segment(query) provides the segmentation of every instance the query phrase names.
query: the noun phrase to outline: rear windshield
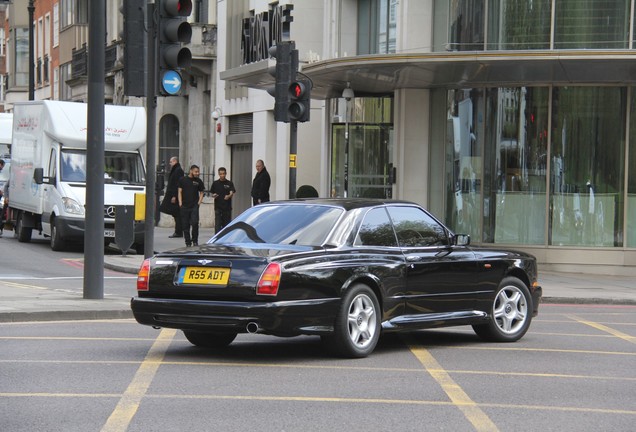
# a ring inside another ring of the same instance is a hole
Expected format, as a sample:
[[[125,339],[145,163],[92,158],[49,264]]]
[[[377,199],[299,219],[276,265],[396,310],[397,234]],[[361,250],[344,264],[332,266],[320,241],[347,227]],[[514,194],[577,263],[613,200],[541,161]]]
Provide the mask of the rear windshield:
[[[327,237],[344,211],[343,209],[334,207],[317,205],[261,205],[250,208],[244,212],[212,239],[212,243],[219,244],[258,243],[293,245],[320,246],[326,241]]]

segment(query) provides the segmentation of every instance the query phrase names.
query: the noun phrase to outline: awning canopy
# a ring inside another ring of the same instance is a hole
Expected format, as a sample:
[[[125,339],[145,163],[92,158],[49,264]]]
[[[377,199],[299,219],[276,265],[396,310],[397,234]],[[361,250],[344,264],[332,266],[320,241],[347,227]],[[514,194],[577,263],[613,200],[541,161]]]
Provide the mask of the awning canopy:
[[[330,59],[302,65],[302,72],[313,81],[312,99],[340,98],[348,81],[356,96],[372,96],[391,95],[397,89],[496,87],[584,84],[602,85],[607,84],[636,85],[636,51],[628,50],[572,50],[568,51],[498,51],[372,55]],[[221,79],[252,88],[265,89],[274,84],[274,78],[267,70],[275,65],[275,60],[271,59],[220,72]]]

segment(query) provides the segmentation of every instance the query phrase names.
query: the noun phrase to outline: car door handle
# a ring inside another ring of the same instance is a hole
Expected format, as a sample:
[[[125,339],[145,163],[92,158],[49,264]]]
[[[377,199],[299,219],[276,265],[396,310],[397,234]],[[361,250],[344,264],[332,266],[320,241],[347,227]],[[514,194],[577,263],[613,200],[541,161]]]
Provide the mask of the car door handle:
[[[405,257],[408,262],[417,262],[422,260],[422,256],[418,255],[409,255]]]

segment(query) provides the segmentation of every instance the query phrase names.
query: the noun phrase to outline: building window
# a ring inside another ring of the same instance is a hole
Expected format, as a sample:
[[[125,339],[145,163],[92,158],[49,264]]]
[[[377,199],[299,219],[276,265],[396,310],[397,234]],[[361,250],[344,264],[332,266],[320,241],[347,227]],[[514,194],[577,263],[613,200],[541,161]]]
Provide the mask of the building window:
[[[61,9],[60,24],[61,29],[74,24],[88,24],[88,0],[60,0]]]
[[[492,243],[603,247],[622,247],[624,231],[625,140],[627,116],[627,89],[623,87],[568,87],[503,88],[450,90],[448,94],[448,116],[446,148],[447,172],[446,221],[454,231],[469,234],[478,242]],[[636,226],[636,208],[631,208],[628,194],[628,226]],[[636,245],[636,234],[627,234],[632,247]],[[636,192],[636,181],[630,180],[629,191]],[[636,157],[632,157],[630,169],[636,169]],[[636,132],[632,132],[632,142],[636,142]]]
[[[627,184],[627,203],[626,238],[626,246],[632,248],[636,248],[636,175],[633,173],[636,173],[636,87],[631,87],[631,98],[629,146],[629,152]]]
[[[60,22],[59,17],[60,19],[59,10],[59,3],[55,3],[53,6],[53,47],[57,47],[59,44],[59,38]]]
[[[159,150],[158,161],[159,165],[164,164],[166,171],[166,178],[168,177],[170,170],[169,162],[170,158],[174,156],[179,157],[179,120],[175,115],[167,114],[162,117],[159,124]]]
[[[485,18],[484,14],[485,10],[484,6],[485,0],[450,0],[450,35],[449,39],[450,43],[450,49],[454,51],[476,51],[484,49],[484,36]]]
[[[552,127],[550,190],[549,245],[601,246],[622,246],[623,220],[623,206],[626,115],[626,87],[555,87],[553,91],[552,110]]]
[[[29,63],[28,59],[29,53],[29,32],[28,28],[15,28],[15,63],[12,65],[15,69],[14,75],[15,79],[15,86],[28,86],[29,74]]]
[[[378,54],[396,53],[396,48],[397,14],[398,0],[361,0],[358,4],[358,27],[357,48],[358,54]]]
[[[488,39],[487,50],[514,50],[549,49],[550,43],[551,1],[506,0],[490,0],[488,6]]]
[[[607,48],[624,49],[628,47],[630,7],[630,0],[587,1],[575,0],[557,0],[555,4],[555,35],[554,48],[559,49]]]
[[[71,70],[72,68],[71,63],[67,63],[59,66],[59,99],[62,100],[70,101],[72,96],[71,89],[67,82],[71,77]]]
[[[5,56],[6,42],[5,35],[5,31],[4,27],[0,27],[0,57],[4,57]]]

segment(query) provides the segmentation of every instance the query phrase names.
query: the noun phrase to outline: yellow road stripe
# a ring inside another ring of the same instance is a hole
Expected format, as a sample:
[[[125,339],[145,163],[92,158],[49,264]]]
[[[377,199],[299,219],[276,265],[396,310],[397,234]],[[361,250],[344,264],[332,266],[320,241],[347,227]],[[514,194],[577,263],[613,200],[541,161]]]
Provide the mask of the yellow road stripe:
[[[464,346],[453,346],[435,345],[435,348],[454,349],[493,351],[508,351],[531,352],[545,352],[569,354],[584,354],[607,355],[632,356],[636,356],[636,352],[599,351],[587,350],[562,349],[536,348],[516,348],[496,347]]]
[[[172,329],[163,329],[150,349],[144,360],[137,371],[132,381],[124,393],[116,407],[101,430],[103,432],[125,432],[128,427],[151,383],[165,355],[166,351],[176,334],[176,330]]]
[[[243,368],[241,367],[260,368],[300,369],[317,370],[337,370],[383,372],[400,372],[422,374],[422,368],[401,368],[367,367],[348,366],[304,365],[273,363],[251,363],[188,361],[161,361],[162,366],[196,366],[222,368],[226,367]],[[584,375],[549,373],[492,371],[482,370],[458,370],[446,369],[447,373],[454,374],[496,376],[512,376],[542,378],[577,379],[616,381],[636,381],[636,377]],[[0,359],[0,364],[5,363],[68,364],[88,365],[111,364],[141,364],[136,360],[16,360]]]
[[[575,315],[569,315],[568,313],[567,317],[578,322],[608,333],[614,336],[622,339],[627,341],[631,343],[636,343],[636,337],[634,337],[599,323],[591,321],[586,320]]]
[[[283,396],[265,396],[245,395],[241,396],[225,395],[195,395],[173,394],[154,394],[144,396],[148,399],[232,400],[247,401],[260,401],[269,402],[273,401],[306,402],[347,403],[405,405],[436,406],[457,406],[452,402],[421,400],[372,399],[356,398],[321,397]],[[481,403],[475,405],[486,408],[497,408],[527,410],[589,413],[631,415],[636,417],[636,411],[632,410],[596,408],[590,407],[579,407],[557,406],[501,404],[493,403]],[[80,393],[0,393],[0,397],[27,398],[39,397],[46,398],[108,398],[118,397],[122,395],[103,393],[98,394]]]
[[[19,283],[6,281],[1,281],[3,285],[4,285],[17,288],[25,288],[43,290],[48,290],[48,288],[40,286]]]
[[[404,337],[411,351],[422,364],[428,372],[438,383],[451,400],[455,406],[459,408],[467,419],[474,427],[478,431],[498,431],[497,427],[490,419],[450,376],[427,350],[422,347],[415,344],[409,336]]]

